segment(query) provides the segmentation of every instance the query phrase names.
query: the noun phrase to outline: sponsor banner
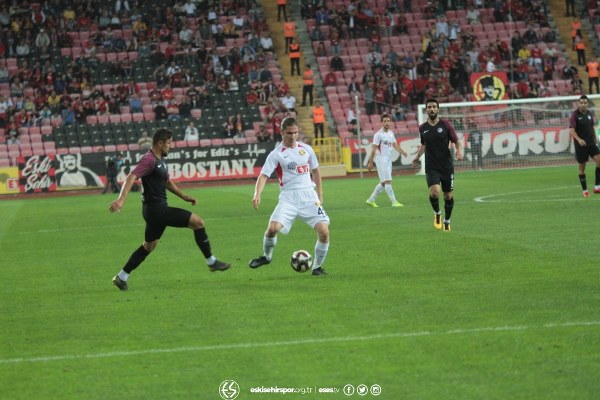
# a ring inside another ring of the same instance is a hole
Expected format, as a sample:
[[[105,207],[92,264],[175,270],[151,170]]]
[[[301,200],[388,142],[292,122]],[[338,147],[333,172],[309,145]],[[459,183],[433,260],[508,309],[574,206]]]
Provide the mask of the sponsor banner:
[[[545,128],[519,129],[511,131],[483,131],[482,146],[482,152],[483,158],[508,156],[519,157],[535,157],[546,156],[550,157],[559,155],[562,156],[574,154],[574,146],[569,134],[569,128],[550,127]],[[471,153],[467,148],[466,154]]]
[[[534,158],[545,157],[566,156],[574,153],[574,146],[569,134],[569,129],[562,127],[547,127],[543,128],[519,129],[509,131],[491,131],[483,130],[482,147],[482,158],[515,157],[530,157]],[[362,169],[366,169],[369,161],[372,138],[365,138],[359,143],[357,139],[353,138],[345,141],[350,150],[351,170],[360,170],[359,152],[362,152]],[[402,157],[393,149],[393,168],[412,168],[412,160],[417,152],[420,145],[419,137],[400,137],[397,141],[410,156]],[[464,145],[468,133],[457,132],[460,141]],[[470,160],[470,149],[464,149],[465,159]]]
[[[106,170],[104,158],[104,154],[98,153],[92,154],[57,154],[55,157],[55,166],[56,170],[55,175],[57,190],[68,190],[94,188],[100,188],[105,187],[101,176],[106,175]]]
[[[22,193],[31,193],[52,192],[56,190],[55,170],[54,161],[54,155],[38,155],[29,157],[19,157],[17,161],[19,173],[19,191]]]
[[[487,72],[481,73],[471,73],[470,80],[474,98],[478,101],[488,101],[508,99],[509,86],[506,72],[500,71],[488,73]]]
[[[219,180],[253,178],[258,176],[268,154],[274,148],[275,142],[238,145],[228,145],[206,148],[173,148],[167,157],[170,178],[175,182],[196,182],[210,180]],[[96,188],[104,188],[106,181],[106,162],[117,153],[89,153],[87,154],[62,154],[20,158],[18,169],[18,185],[20,193],[27,193]],[[123,182],[127,175],[146,153],[145,151],[124,151],[123,162],[118,175],[118,181]]]
[[[179,148],[171,150],[167,158],[170,178],[175,182],[194,182],[210,180],[220,180],[254,178],[258,176],[268,154],[274,148],[275,142],[262,143],[239,145],[225,145],[220,147],[200,148]],[[146,152],[131,152],[126,156],[131,158],[131,164],[135,165]]]
[[[18,167],[0,167],[0,194],[16,194],[20,193],[19,186],[19,171]]]

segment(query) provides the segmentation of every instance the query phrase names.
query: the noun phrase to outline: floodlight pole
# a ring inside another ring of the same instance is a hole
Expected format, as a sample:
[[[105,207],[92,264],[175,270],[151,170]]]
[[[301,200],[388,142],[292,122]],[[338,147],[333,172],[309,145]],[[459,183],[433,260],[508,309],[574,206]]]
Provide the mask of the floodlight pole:
[[[357,125],[358,150],[359,162],[359,166],[360,178],[363,178],[363,174],[362,153],[362,145],[361,134],[360,115],[360,111],[358,101],[358,96],[356,93],[354,97],[355,103],[355,109]]]

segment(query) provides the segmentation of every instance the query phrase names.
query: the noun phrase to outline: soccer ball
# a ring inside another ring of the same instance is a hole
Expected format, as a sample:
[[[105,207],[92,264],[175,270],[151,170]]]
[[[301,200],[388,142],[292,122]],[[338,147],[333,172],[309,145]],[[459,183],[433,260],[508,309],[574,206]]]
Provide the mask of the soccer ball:
[[[293,270],[297,272],[305,272],[311,268],[313,260],[311,255],[308,251],[304,250],[298,250],[293,253],[291,257],[290,264]]]

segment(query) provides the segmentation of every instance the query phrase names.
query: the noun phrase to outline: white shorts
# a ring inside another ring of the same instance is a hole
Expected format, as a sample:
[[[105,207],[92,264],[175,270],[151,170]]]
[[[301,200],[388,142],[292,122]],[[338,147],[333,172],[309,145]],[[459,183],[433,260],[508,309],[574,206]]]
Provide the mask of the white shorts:
[[[380,182],[389,181],[393,180],[392,179],[392,167],[391,162],[387,161],[379,161],[379,163],[377,159],[375,161],[377,167],[377,171]]]
[[[283,225],[281,233],[285,234],[289,233],[296,219],[298,218],[305,222],[313,228],[319,223],[324,223],[329,224],[330,220],[320,203],[316,192],[312,189],[308,190],[302,190],[285,193],[282,192],[279,197],[279,202],[272,214],[269,220],[278,222]]]

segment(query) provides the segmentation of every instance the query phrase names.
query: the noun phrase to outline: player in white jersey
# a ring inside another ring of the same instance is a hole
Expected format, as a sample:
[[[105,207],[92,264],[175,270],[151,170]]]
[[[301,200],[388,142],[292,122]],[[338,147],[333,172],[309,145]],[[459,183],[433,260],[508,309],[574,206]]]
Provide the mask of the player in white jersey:
[[[374,136],[367,170],[371,171],[375,163],[377,167],[379,182],[376,186],[373,192],[366,202],[370,207],[378,207],[375,201],[379,194],[385,190],[392,204],[392,207],[401,207],[403,206],[396,198],[392,188],[392,149],[394,149],[407,158],[407,152],[403,150],[396,140],[394,132],[389,129],[392,120],[388,114],[382,114],[381,120],[382,122],[382,127]]]
[[[295,118],[285,118],[281,124],[281,129],[283,140],[268,156],[256,183],[255,191],[252,202],[254,208],[258,210],[261,200],[261,194],[269,177],[275,172],[279,180],[280,190],[279,201],[270,218],[268,226],[263,239],[263,255],[249,262],[250,268],[256,268],[270,263],[277,240],[277,235],[280,231],[284,234],[288,234],[294,222],[298,218],[310,225],[317,233],[317,240],[314,251],[315,257],[312,269],[312,275],[325,275],[326,271],[322,267],[328,251],[329,243],[329,231],[328,226],[330,221],[322,206],[323,197],[322,184],[318,161],[313,149],[309,145],[297,142],[298,132],[298,125]]]

